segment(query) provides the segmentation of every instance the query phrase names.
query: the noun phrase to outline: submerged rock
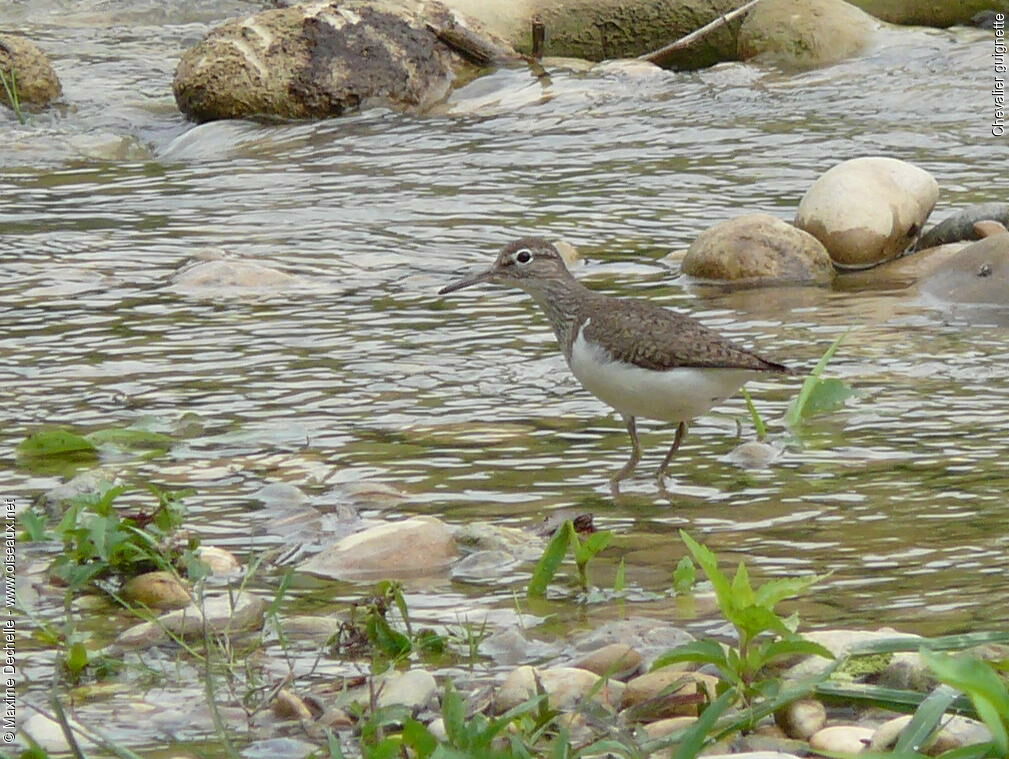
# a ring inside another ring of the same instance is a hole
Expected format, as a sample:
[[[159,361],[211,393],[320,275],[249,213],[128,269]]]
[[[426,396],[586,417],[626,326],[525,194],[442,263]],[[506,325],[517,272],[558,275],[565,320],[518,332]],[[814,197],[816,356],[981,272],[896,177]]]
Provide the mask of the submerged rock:
[[[921,294],[948,304],[966,304],[1009,307],[1009,234],[1003,233],[991,236],[967,246],[923,278],[919,287]]]
[[[928,172],[904,161],[885,157],[864,157],[845,161],[833,167],[814,182],[801,200],[794,223],[821,241],[837,267],[854,269],[867,268],[897,257],[909,249],[917,239],[938,198],[938,184]]]
[[[482,33],[477,23],[462,17],[435,0],[331,0],[269,10],[223,24],[181,56],[172,86],[180,111],[195,121],[250,117],[319,118],[337,116],[371,102],[419,112],[445,97],[457,75],[473,67],[459,52],[460,45],[474,58],[515,55],[505,43]]]
[[[299,571],[335,579],[399,579],[443,572],[458,554],[451,527],[438,519],[427,515],[376,526],[343,538],[298,566]]]
[[[262,598],[247,592],[240,592],[235,595],[220,596],[207,599],[202,604],[194,603],[184,608],[161,615],[155,621],[138,624],[124,631],[116,638],[114,646],[121,649],[151,646],[169,640],[170,636],[184,637],[203,634],[206,627],[216,634],[230,634],[258,629],[262,624],[267,604]]]
[[[756,285],[803,283],[829,284],[835,273],[830,257],[822,244],[815,237],[775,217],[766,214],[754,213],[721,222],[701,233],[690,246],[681,264],[683,273],[698,279]]]
[[[302,283],[298,277],[288,274],[261,262],[234,258],[221,251],[209,249],[197,254],[192,260],[185,263],[171,278],[170,289],[180,293],[207,296],[221,296],[239,292],[260,291],[271,292],[299,287]]]
[[[16,35],[0,33],[0,71],[9,83],[13,77],[19,104],[31,106],[44,106],[59,97],[62,92],[61,84],[48,58],[40,48],[28,39]],[[5,88],[0,85],[0,103],[13,108]]]
[[[983,203],[967,206],[948,218],[932,227],[923,234],[915,246],[915,250],[921,250],[961,241],[976,241],[988,235],[983,233],[984,228],[978,229],[976,223],[986,221],[995,221],[1005,226],[1009,225],[1009,203]]]
[[[879,25],[876,20],[855,6],[841,0],[762,0],[747,15],[739,30],[738,45],[739,59],[746,60],[759,56],[761,60],[794,67],[813,67],[840,61],[858,54],[868,46]]]
[[[120,590],[120,594],[125,601],[155,609],[162,610],[179,609],[188,605],[193,601],[189,591],[181,581],[172,573],[165,571],[154,571],[135,576],[127,581]]]

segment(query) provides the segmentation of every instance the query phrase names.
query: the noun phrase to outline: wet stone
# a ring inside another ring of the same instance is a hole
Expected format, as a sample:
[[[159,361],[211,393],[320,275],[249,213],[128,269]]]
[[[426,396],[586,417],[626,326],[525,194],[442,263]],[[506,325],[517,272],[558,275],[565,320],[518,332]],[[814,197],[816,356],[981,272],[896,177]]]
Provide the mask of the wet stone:
[[[445,523],[434,517],[423,516],[379,525],[341,539],[297,567],[299,571],[336,579],[398,579],[428,575],[444,571],[458,555],[451,528]]]
[[[874,731],[870,728],[853,725],[836,725],[823,728],[810,737],[809,742],[810,747],[815,750],[826,752],[855,754],[861,752],[867,748],[871,742]]]

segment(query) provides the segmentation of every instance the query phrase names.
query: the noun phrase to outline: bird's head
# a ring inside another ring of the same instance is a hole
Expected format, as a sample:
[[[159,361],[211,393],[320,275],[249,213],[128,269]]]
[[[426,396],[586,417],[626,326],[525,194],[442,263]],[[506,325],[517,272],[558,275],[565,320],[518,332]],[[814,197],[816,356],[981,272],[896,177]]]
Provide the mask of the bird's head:
[[[482,283],[489,283],[521,288],[528,292],[535,292],[539,285],[551,280],[570,276],[562,257],[554,245],[542,238],[528,237],[510,242],[501,249],[495,262],[490,268],[471,276],[465,277],[450,284],[440,290],[438,294],[443,295],[463,288]]]

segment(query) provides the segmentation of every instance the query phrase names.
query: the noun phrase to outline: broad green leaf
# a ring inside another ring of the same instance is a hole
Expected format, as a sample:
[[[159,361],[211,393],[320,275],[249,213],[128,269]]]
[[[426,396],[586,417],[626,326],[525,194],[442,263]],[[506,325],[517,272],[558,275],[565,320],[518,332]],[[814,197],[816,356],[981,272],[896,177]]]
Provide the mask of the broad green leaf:
[[[575,556],[577,562],[583,564],[592,558],[606,548],[613,538],[613,534],[611,531],[601,530],[588,535],[584,541],[580,541]]]
[[[679,530],[680,537],[687,546],[696,562],[703,570],[714,588],[718,604],[723,613],[728,617],[728,613],[733,607],[733,601],[731,587],[729,580],[718,568],[717,558],[711,550],[696,541],[683,530]]]
[[[755,595],[750,582],[748,572],[745,563],[741,561],[738,565],[732,583],[733,605],[737,608],[742,608],[753,605],[755,600]]]
[[[800,639],[789,639],[787,640],[777,640],[770,643],[762,649],[763,663],[765,665],[779,658],[794,656],[818,656],[829,659],[835,658],[831,651],[823,646],[810,640]]]
[[[532,597],[544,597],[548,586],[553,579],[568,549],[569,536],[574,529],[569,519],[556,531],[547,545],[534,570],[527,589],[527,596]]]
[[[789,427],[795,427],[806,416],[804,409],[808,403],[809,399],[819,382],[822,373],[840,345],[850,332],[850,329],[840,335],[825,352],[809,375],[805,380],[799,393],[793,400],[789,407],[785,417],[785,424]]]
[[[48,427],[40,430],[32,434],[18,445],[16,450],[18,455],[28,457],[60,456],[73,454],[90,455],[97,455],[96,446],[84,437],[63,428]]]
[[[404,722],[402,733],[403,745],[413,749],[418,759],[426,759],[433,754],[438,745],[438,741],[425,725],[412,718]]]
[[[72,674],[77,675],[87,666],[89,659],[88,651],[82,642],[75,642],[70,645],[66,657],[66,667]]]
[[[790,637],[792,632],[780,617],[771,610],[761,606],[752,605],[745,608],[736,610],[730,620],[741,632],[745,632],[747,637],[751,639],[764,632],[774,632],[786,637]]]
[[[38,512],[33,508],[27,508],[18,515],[18,519],[21,523],[23,528],[21,538],[28,542],[33,542],[47,540],[53,538],[53,534],[46,530],[47,521],[44,515]]]
[[[829,413],[841,409],[847,399],[858,394],[856,390],[839,378],[816,379],[806,378],[803,389],[807,387],[805,383],[809,383],[808,390],[803,397],[804,401],[800,408],[798,400],[799,395],[792,401],[787,412],[787,422],[790,426],[794,426],[801,421],[817,415]]]
[[[83,437],[96,446],[106,444],[111,444],[123,449],[144,448],[167,448],[174,444],[174,440],[169,436],[161,433],[132,428],[106,428],[89,433]]]
[[[367,620],[366,627],[368,638],[379,651],[384,655],[394,659],[408,654],[412,648],[408,637],[392,629],[386,619],[377,613],[372,613]]]
[[[684,555],[677,564],[673,574],[673,585],[674,589],[677,594],[686,594],[691,592],[696,582],[696,566],[689,556]]]
[[[760,586],[755,592],[754,601],[756,605],[772,609],[782,600],[803,594],[810,586],[824,578],[827,575],[806,575],[798,577],[773,579]]]
[[[698,662],[709,663],[721,666],[726,665],[726,653],[722,645],[712,639],[704,639],[690,642],[667,651],[659,655],[652,664],[651,671],[655,671],[671,664],[682,662]]]
[[[992,733],[993,742],[1002,755],[1009,756],[1009,732],[1006,727],[1009,722],[1009,689],[989,665],[976,657],[966,656],[951,656],[933,652],[924,647],[920,651],[920,656],[941,681],[965,693],[971,700],[978,714]]]

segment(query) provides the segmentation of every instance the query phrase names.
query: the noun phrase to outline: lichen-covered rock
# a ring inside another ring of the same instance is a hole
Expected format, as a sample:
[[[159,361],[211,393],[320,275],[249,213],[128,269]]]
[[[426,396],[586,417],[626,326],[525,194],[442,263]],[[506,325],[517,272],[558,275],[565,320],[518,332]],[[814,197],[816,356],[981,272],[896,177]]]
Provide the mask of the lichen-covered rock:
[[[815,237],[773,216],[757,213],[723,221],[702,232],[690,246],[682,262],[682,272],[699,279],[747,284],[776,284],[799,283],[829,284],[835,272],[826,249]]]
[[[907,162],[885,157],[863,157],[845,161],[831,168],[812,184],[801,200],[795,219],[796,226],[810,233],[822,243],[836,266],[851,269],[868,268],[901,255],[915,243],[938,198],[938,184],[928,172]]]
[[[20,105],[43,106],[58,98],[62,91],[61,84],[47,56],[38,46],[23,37],[0,33],[0,71],[10,84],[12,73]],[[12,106],[5,88],[0,85],[0,103],[9,107]]]
[[[868,46],[879,24],[875,19],[844,0],[762,0],[747,15],[739,30],[738,49],[740,59],[745,60],[758,56],[763,60],[794,67],[813,67],[836,62],[856,55]]]
[[[446,96],[459,69],[471,66],[458,51],[467,47],[470,57],[506,55],[511,52],[506,44],[479,32],[476,23],[452,12],[435,0],[329,0],[264,11],[243,19],[231,21],[212,31],[203,41],[183,53],[172,84],[176,101],[183,113],[197,121],[249,117],[318,118],[336,116],[372,102],[419,112]]]

